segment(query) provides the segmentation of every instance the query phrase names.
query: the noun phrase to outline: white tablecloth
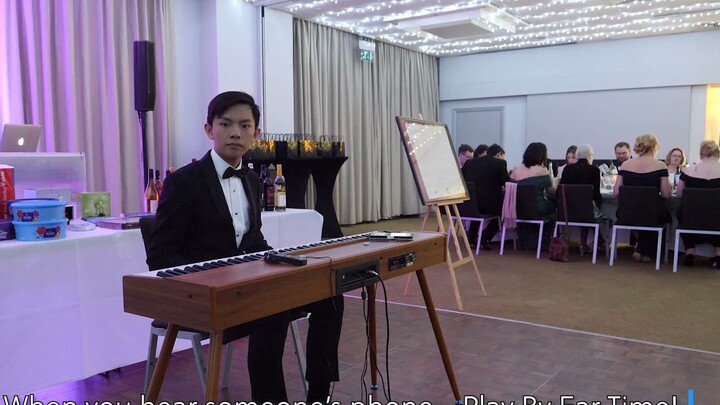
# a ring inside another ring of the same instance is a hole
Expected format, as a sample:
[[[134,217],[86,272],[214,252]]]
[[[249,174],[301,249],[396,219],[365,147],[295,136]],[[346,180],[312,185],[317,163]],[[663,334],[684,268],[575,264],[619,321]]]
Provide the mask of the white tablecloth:
[[[122,276],[147,271],[145,250],[139,230],[118,231],[99,228],[88,232],[68,232],[68,239],[37,242],[0,241],[0,387],[0,395],[24,394],[60,383],[82,379],[112,369],[144,360],[147,355],[150,320],[123,312]],[[322,216],[314,210],[289,209],[284,212],[263,212],[263,232],[270,246],[277,248],[320,241],[323,221]]]

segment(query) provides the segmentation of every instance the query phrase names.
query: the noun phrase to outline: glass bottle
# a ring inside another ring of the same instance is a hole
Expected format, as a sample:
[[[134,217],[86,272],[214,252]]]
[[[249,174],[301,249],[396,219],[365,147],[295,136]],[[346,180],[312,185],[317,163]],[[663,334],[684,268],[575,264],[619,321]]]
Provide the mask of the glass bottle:
[[[156,184],[154,180],[154,173],[153,169],[148,169],[148,179],[145,191],[146,209],[146,213],[154,213],[157,211],[158,197],[157,191]]]
[[[261,165],[260,172],[260,185],[259,183],[260,190],[260,206],[263,211],[265,207],[265,193],[264,186],[265,180],[267,176],[267,166],[265,165]]]
[[[264,211],[273,211],[275,208],[275,188],[273,179],[275,170],[275,167],[271,164],[267,170],[266,176],[263,183],[263,192],[265,204],[264,205]]]
[[[284,177],[282,173],[282,164],[277,164],[277,174],[274,181],[275,189],[275,211],[286,211],[286,182]]]
[[[159,201],[163,185],[163,182],[161,181],[160,170],[155,169],[155,183],[157,195],[157,200]]]

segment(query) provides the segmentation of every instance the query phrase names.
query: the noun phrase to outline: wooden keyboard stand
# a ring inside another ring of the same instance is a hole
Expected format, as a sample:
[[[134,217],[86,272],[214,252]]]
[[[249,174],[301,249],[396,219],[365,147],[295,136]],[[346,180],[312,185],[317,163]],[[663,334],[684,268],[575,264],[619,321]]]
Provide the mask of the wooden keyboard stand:
[[[156,277],[156,272],[147,272],[123,277],[123,291],[125,311],[150,318],[167,320],[168,324],[166,335],[148,390],[146,400],[153,402],[157,401],[180,325],[210,333],[210,347],[205,396],[206,401],[217,401],[224,329],[336,295],[338,290],[342,293],[343,281],[336,277],[343,269],[362,268],[363,264],[374,264],[379,277],[385,280],[415,272],[420,286],[444,366],[456,401],[461,400],[453,368],[423,269],[445,261],[447,248],[445,233],[414,231],[413,240],[399,242],[369,241],[361,235],[351,236],[323,242],[320,246],[303,247],[290,253],[333,259],[309,258],[306,266],[294,266],[283,264],[268,264],[260,260],[167,278]],[[369,332],[372,350],[370,359],[372,384],[377,387],[375,287],[371,285],[368,296]]]

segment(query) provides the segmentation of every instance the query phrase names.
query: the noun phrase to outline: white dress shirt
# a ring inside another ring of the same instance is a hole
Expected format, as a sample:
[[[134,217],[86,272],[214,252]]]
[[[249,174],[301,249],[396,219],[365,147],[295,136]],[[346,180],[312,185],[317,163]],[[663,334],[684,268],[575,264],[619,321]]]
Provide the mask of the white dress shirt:
[[[250,229],[249,208],[249,202],[240,178],[234,176],[223,180],[223,175],[227,168],[231,167],[228,163],[221,158],[213,149],[211,155],[225,198],[232,219],[235,232],[236,246],[240,246],[243,236]],[[239,166],[232,169],[239,169],[242,165],[242,161]]]

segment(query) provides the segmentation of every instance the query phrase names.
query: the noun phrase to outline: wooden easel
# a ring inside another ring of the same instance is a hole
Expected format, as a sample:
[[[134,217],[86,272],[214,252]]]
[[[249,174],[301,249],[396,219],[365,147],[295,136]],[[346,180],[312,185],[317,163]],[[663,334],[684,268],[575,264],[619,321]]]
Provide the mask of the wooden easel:
[[[463,202],[463,199],[446,201],[441,203],[427,204],[422,224],[421,230],[425,230],[432,212],[434,212],[437,220],[437,226],[440,232],[445,233],[445,225],[443,222],[440,208],[443,207],[447,218],[447,242],[452,239],[458,260],[453,261],[450,249],[446,249],[446,260],[453,286],[457,306],[459,310],[463,310],[463,307],[455,272],[457,268],[467,263],[472,263],[474,269],[482,290],[483,296],[487,295],[476,263],[474,259],[475,258],[456,204]],[[403,295],[406,295],[409,288],[411,277],[408,277]],[[463,255],[462,247],[465,247],[465,255]]]

